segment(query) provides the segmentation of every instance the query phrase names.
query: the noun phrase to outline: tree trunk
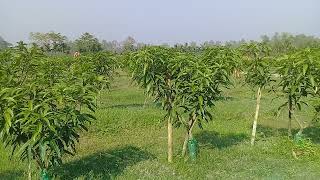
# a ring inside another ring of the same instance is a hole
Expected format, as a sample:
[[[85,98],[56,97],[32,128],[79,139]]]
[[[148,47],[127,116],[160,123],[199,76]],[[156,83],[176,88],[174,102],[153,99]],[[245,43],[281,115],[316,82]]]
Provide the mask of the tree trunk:
[[[302,134],[305,127],[304,126],[297,118],[294,114],[291,114],[295,117],[294,118],[298,124],[300,128],[299,131],[300,134]]]
[[[292,126],[291,128],[292,120],[293,110],[292,97],[293,96],[289,95],[288,107],[289,111],[288,118],[289,116],[288,127],[288,137],[292,137]]]
[[[183,158],[186,154],[187,150],[187,146],[189,138],[189,133],[188,132],[190,131],[187,130],[187,133],[186,133],[184,142],[182,152],[182,156]]]
[[[251,143],[252,147],[254,144],[256,135],[256,131],[258,118],[260,106],[260,102],[262,93],[261,94],[261,89],[259,86],[258,90],[257,95],[256,110],[254,118],[252,130]]]
[[[173,128],[170,116],[168,119],[168,161],[170,164],[173,160]]]
[[[32,180],[31,171],[31,161],[29,161],[28,164],[28,180]]]
[[[144,101],[143,108],[147,107],[146,106],[148,97],[146,97]]]
[[[192,138],[192,130],[194,126],[196,118],[195,114],[194,113],[189,121],[188,126],[188,127],[184,142],[182,152],[182,157],[184,157],[186,155],[187,149],[188,140]]]

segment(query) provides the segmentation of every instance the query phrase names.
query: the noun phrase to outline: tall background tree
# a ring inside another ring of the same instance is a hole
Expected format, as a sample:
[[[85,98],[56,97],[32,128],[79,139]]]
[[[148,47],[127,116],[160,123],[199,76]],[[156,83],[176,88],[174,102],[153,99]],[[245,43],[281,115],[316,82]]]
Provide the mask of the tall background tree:
[[[7,48],[12,45],[6,41],[0,36],[0,50]]]
[[[61,34],[62,33],[57,33],[52,31],[47,33],[35,32],[31,32],[29,36],[29,38],[32,42],[33,43],[37,44],[40,47],[46,52],[61,52],[65,53],[69,51],[70,49],[67,42],[67,37]]]
[[[80,38],[76,40],[75,41],[75,46],[77,51],[84,52],[97,52],[102,50],[102,45],[97,38],[93,35],[87,32],[83,34],[82,34]]]
[[[136,49],[136,41],[133,37],[129,36],[123,41],[122,47],[123,45],[123,51],[132,51]]]

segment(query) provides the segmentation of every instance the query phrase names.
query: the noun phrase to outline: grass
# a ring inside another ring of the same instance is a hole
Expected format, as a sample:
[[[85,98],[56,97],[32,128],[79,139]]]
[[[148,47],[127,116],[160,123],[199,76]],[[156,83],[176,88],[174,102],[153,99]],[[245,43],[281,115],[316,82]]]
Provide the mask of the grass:
[[[274,116],[278,106],[283,102],[283,98],[272,100],[277,96],[265,90],[263,93],[256,145],[252,148],[249,144],[253,115],[255,108],[255,92],[245,87],[239,85],[226,91],[225,95],[231,98],[227,100],[218,102],[217,106],[213,109],[214,117],[213,121],[203,125],[204,129],[195,128],[194,134],[200,146],[199,156],[196,162],[185,161],[180,155],[184,136],[183,128],[174,130],[174,163],[170,164],[166,163],[166,128],[163,119],[164,112],[153,104],[149,98],[146,102],[143,91],[130,82],[127,76],[122,74],[114,80],[112,90],[101,93],[101,102],[96,113],[97,121],[93,122],[88,132],[83,132],[81,140],[78,146],[78,153],[74,156],[65,156],[63,165],[53,170],[54,173],[58,174],[57,179],[303,179],[316,179],[320,177],[319,135],[320,129],[313,127],[306,128],[305,134],[313,140],[312,148],[315,152],[305,154],[296,159],[292,155],[293,143],[286,136],[287,117],[284,112],[278,117]],[[14,158],[9,160],[9,150],[0,146],[0,179],[26,179],[27,164]],[[312,112],[310,107],[306,107],[303,111],[296,113],[299,119],[309,122],[312,118]],[[34,177],[37,178],[37,171],[34,167]],[[296,129],[297,124],[293,124]]]

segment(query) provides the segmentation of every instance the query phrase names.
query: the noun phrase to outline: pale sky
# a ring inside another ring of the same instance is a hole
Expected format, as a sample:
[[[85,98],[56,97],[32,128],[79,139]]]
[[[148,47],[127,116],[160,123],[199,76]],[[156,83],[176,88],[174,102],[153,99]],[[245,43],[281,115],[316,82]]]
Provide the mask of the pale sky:
[[[189,42],[193,41],[200,42],[212,40],[219,41],[247,39],[257,39],[263,34],[271,35],[275,32],[289,32],[295,34],[303,33],[320,37],[320,0],[206,0],[94,0],[0,0],[0,36],[12,43],[21,40],[28,40],[29,32],[47,32],[51,31],[60,32],[72,39],[79,37],[84,32],[89,32],[95,34],[99,39],[114,40],[122,40],[128,36],[133,36],[138,42],[153,43],[159,44],[164,43]]]

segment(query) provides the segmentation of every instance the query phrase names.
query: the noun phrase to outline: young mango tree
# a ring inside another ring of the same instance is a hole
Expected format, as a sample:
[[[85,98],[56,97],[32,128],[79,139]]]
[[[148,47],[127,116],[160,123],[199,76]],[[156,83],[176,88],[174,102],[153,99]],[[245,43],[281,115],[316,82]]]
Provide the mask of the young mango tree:
[[[176,99],[177,94],[177,90],[175,87],[176,79],[178,75],[178,72],[173,70],[174,65],[176,64],[175,53],[172,49],[168,48],[160,47],[146,47],[138,51],[132,53],[128,56],[129,62],[129,67],[132,72],[132,78],[140,85],[145,88],[148,95],[155,97],[154,101],[162,106],[166,113],[164,119],[168,120],[167,121],[168,137],[168,162],[173,162],[173,126],[177,121],[177,117],[179,113]]]
[[[218,99],[221,99],[222,93],[221,86],[227,87],[230,83],[229,77],[231,73],[226,65],[223,60],[218,61],[217,59],[209,65],[207,64],[208,60],[208,55],[206,54],[198,57],[194,55],[186,54],[181,54],[183,55],[177,56],[178,62],[176,66],[180,71],[179,75],[176,81],[176,87],[178,92],[177,101],[179,102],[179,106],[185,111],[183,112],[187,114],[186,122],[180,115],[179,118],[180,118],[179,122],[184,122],[186,129],[186,133],[182,151],[182,156],[186,155],[188,141],[192,141],[193,139],[192,131],[196,123],[202,128],[202,121],[209,122],[213,117],[210,111],[210,108],[213,107]],[[211,51],[207,51],[208,54]]]
[[[288,119],[289,117],[288,126],[288,136],[291,137],[292,135],[292,119],[294,118],[300,127],[299,134],[303,134],[302,133],[304,126],[296,117],[294,113],[295,109],[301,110],[303,104],[307,105],[308,104],[301,99],[310,95],[314,95],[318,93],[318,85],[316,81],[319,71],[319,66],[314,65],[319,61],[316,55],[318,51],[314,49],[307,49],[309,48],[293,52],[278,59],[281,66],[278,70],[279,75],[280,73],[281,79],[279,85],[282,89],[282,91],[286,96],[287,101],[279,107],[279,110],[287,106],[288,110]]]
[[[78,130],[83,129],[87,129],[85,124],[95,118],[90,114],[81,112],[77,107],[74,100],[77,95],[77,88],[68,86],[50,89],[47,88],[43,89],[35,85],[30,85],[25,87],[17,89],[11,88],[5,88],[0,90],[1,100],[1,104],[0,113],[2,114],[0,127],[1,137],[5,145],[13,147],[12,155],[20,156],[22,160],[28,160],[30,169],[31,161],[35,160],[41,172],[42,176],[47,176],[48,168],[62,163],[62,155],[66,153],[71,154],[75,152],[75,143],[80,140]],[[93,97],[87,95],[82,97],[83,103],[91,107],[88,109],[93,109]]]
[[[36,49],[27,49],[24,44],[20,44],[18,47],[11,51],[0,55],[1,59],[1,64],[0,73],[1,77],[0,92],[0,138],[6,147],[12,147],[12,155],[16,155],[29,162],[29,169],[28,178],[31,179],[31,162],[35,161],[38,168],[42,171],[40,177],[43,179],[48,177],[48,170],[53,167],[62,163],[62,156],[65,154],[74,154],[76,149],[75,146],[79,139],[79,131],[83,130],[87,130],[87,124],[96,118],[92,115],[96,107],[95,102],[98,86],[96,81],[91,81],[100,75],[92,72],[88,67],[87,62],[71,61],[67,58],[49,58],[38,55]],[[9,80],[4,84],[2,79]],[[83,106],[83,110],[79,104]]]
[[[261,43],[255,44],[257,43],[249,43],[251,44],[247,44],[242,47],[243,55],[243,59],[247,67],[245,77],[245,82],[251,86],[253,88],[257,88],[256,105],[255,115],[254,118],[252,127],[251,140],[251,145],[254,145],[256,135],[256,131],[259,113],[260,107],[260,103],[262,95],[262,89],[266,87],[266,86],[270,84],[270,82],[274,81],[272,78],[270,59],[269,54],[270,56],[270,48],[265,44]]]

